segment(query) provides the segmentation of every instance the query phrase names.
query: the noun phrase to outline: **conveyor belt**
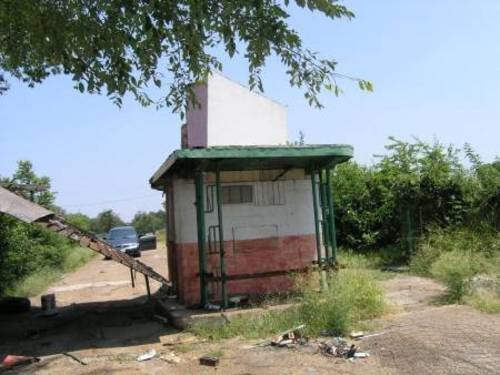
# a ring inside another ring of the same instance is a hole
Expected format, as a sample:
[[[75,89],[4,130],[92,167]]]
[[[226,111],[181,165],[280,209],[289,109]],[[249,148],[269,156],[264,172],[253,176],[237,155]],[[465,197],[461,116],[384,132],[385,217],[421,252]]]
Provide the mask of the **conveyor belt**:
[[[94,235],[66,222],[62,216],[57,216],[52,212],[1,187],[0,188],[0,213],[8,214],[28,223],[42,226],[67,238],[93,250],[129,268],[145,275],[161,283],[167,287],[171,287],[171,282],[155,271],[150,267],[130,256],[114,248],[106,242],[98,238]]]

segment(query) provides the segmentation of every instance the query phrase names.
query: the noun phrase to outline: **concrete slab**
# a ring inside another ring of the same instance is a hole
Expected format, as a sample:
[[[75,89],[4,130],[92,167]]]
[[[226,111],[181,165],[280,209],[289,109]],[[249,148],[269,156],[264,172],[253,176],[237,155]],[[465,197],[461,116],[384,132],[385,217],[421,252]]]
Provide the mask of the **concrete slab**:
[[[158,309],[168,320],[173,327],[180,330],[184,330],[197,323],[204,322],[208,322],[212,324],[223,324],[229,321],[234,317],[249,314],[259,315],[269,311],[284,310],[293,306],[293,304],[283,304],[263,307],[249,308],[233,308],[222,311],[209,311],[202,309],[191,309],[181,304],[174,299],[163,298],[154,300]]]

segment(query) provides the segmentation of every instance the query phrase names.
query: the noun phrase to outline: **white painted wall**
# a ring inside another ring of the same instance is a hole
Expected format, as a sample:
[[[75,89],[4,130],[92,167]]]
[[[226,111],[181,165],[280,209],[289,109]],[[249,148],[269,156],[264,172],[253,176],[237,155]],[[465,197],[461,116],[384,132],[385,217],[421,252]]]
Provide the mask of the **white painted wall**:
[[[189,148],[196,147],[226,146],[239,145],[285,145],[288,140],[287,110],[285,106],[256,93],[241,85],[215,72],[208,80],[207,84],[197,86],[195,92],[200,106],[187,109],[188,144]]]
[[[289,180],[281,181],[284,194],[284,204],[269,206],[262,206],[255,203],[245,204],[223,205],[224,236],[225,240],[231,240],[235,234],[238,240],[275,237],[276,236],[303,235],[315,233],[312,200],[311,183],[309,179]],[[194,182],[191,180],[175,179],[173,183],[175,206],[174,205],[176,239],[176,243],[190,243],[197,242],[197,232]],[[216,208],[213,213],[205,214],[206,226],[217,225],[217,213]],[[254,192],[258,191],[260,185],[267,182],[256,182],[247,183],[225,183],[221,185],[248,184],[254,185]]]

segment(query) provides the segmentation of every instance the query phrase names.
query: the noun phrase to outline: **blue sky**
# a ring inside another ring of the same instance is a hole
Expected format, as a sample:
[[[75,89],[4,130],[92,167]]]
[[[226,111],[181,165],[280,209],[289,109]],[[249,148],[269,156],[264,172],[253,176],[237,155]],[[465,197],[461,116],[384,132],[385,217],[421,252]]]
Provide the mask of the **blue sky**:
[[[308,107],[299,90],[290,88],[282,67],[275,59],[270,59],[263,75],[266,95],[289,106],[290,140],[297,140],[299,130],[304,131],[306,143],[347,143],[355,146],[355,160],[365,164],[373,162],[372,154],[382,154],[388,135],[410,140],[413,135],[427,141],[435,140],[460,146],[468,141],[487,162],[500,155],[500,2],[493,0],[472,1],[462,0],[379,1],[357,0],[344,3],[357,14],[353,21],[331,21],[317,14],[293,9],[290,22],[302,34],[305,45],[339,61],[338,71],[371,80],[375,86],[375,93],[361,92],[349,81],[340,81],[346,93],[339,98],[327,95],[321,97],[326,109],[318,110]],[[120,110],[104,97],[81,94],[72,88],[72,83],[67,77],[54,77],[32,90],[16,82],[11,82],[11,90],[0,99],[0,175],[11,175],[19,159],[33,160],[37,173],[51,176],[58,204],[70,211],[94,215],[109,207],[129,221],[137,210],[157,210],[162,202],[161,193],[149,189],[148,179],[170,152],[179,147],[180,119],[167,109],[144,108],[129,99]],[[247,68],[243,59],[230,60],[223,58],[224,74],[243,83],[247,80]]]

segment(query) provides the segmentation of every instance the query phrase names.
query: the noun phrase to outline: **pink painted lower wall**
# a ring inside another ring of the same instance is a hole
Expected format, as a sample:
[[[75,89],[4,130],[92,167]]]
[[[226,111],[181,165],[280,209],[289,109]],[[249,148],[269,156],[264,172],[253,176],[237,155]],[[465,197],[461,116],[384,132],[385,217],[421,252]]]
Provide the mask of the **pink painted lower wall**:
[[[261,239],[230,241],[225,241],[226,261],[226,270],[228,276],[252,274],[267,272],[288,271],[309,267],[316,258],[316,251],[315,234],[305,235],[289,236]],[[168,257],[169,275],[176,285],[178,296],[181,302],[189,306],[200,304],[200,290],[198,252],[198,243],[178,243],[168,242]],[[270,276],[227,281],[228,294],[243,294],[256,295],[274,292],[286,291],[292,286],[291,281],[287,275],[275,275]],[[209,254],[207,261],[207,271],[219,276],[219,254]],[[218,291],[214,291],[214,299],[221,298]]]

